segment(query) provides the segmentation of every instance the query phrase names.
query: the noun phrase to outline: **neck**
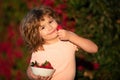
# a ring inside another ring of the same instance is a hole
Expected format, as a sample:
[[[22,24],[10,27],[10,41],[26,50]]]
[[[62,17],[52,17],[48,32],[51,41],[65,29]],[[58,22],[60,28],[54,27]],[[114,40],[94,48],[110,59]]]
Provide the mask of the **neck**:
[[[58,42],[60,40],[57,36],[57,38],[49,40],[47,40],[45,41],[45,45],[52,44]]]

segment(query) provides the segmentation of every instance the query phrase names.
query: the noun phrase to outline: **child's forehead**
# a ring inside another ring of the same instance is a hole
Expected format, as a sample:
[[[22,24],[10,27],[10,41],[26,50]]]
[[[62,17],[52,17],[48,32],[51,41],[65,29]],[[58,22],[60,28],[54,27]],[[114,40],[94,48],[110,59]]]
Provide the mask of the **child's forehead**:
[[[43,16],[40,20],[40,25],[44,25],[45,23],[51,21],[49,20],[53,20],[53,17],[49,15],[47,15]]]
[[[43,15],[43,17],[39,20],[42,21],[43,21],[47,19],[53,19],[53,17],[49,15]]]

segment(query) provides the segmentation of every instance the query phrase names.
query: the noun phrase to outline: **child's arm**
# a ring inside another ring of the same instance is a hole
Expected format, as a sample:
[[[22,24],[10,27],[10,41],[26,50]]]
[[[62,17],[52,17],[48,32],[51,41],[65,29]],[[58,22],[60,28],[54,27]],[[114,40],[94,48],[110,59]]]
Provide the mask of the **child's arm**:
[[[98,48],[96,44],[90,40],[79,36],[76,34],[70,31],[67,31],[62,29],[58,31],[59,38],[62,40],[68,40],[75,44],[79,47],[83,49],[85,51],[91,53],[96,53],[98,50]]]

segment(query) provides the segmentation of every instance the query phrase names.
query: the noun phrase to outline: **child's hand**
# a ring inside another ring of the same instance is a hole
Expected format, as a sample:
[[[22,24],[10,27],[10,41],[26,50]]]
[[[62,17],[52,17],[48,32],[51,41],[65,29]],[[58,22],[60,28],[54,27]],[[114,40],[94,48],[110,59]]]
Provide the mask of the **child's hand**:
[[[59,29],[61,30],[58,30],[58,35],[60,40],[69,40],[70,38],[71,32],[63,29]]]
[[[38,78],[36,79],[33,80],[51,80],[52,76],[45,77],[43,76],[38,76]]]
[[[31,76],[31,79],[34,80],[51,80],[52,76],[53,75],[49,76],[45,77],[45,76],[34,75],[32,72],[29,76]]]

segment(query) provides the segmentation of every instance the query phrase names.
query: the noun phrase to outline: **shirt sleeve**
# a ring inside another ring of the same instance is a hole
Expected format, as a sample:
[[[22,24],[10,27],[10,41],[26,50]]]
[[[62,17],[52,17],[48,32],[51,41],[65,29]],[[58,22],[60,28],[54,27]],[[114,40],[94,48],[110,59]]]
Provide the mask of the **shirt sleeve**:
[[[76,51],[78,51],[78,46],[71,42],[70,42],[73,47],[75,50]]]

